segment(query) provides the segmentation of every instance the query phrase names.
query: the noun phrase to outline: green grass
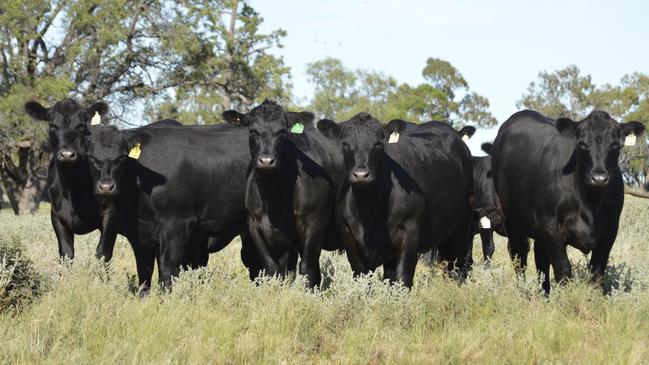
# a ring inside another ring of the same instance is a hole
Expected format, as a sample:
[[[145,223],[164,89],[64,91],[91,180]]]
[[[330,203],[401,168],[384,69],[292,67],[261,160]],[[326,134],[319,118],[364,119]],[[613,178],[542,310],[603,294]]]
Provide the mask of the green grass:
[[[534,363],[635,364],[649,362],[649,200],[627,197],[620,233],[613,251],[607,283],[613,290],[607,297],[586,281],[586,258],[576,250],[570,251],[578,278],[545,298],[530,267],[526,282],[516,280],[502,239],[497,239],[495,262],[489,269],[481,266],[478,239],[474,242],[478,262],[468,281],[461,285],[445,277],[441,271],[418,266],[413,292],[381,282],[379,274],[353,280],[345,256],[325,252],[321,260],[329,287],[318,294],[303,290],[300,280],[290,283],[270,278],[256,285],[250,283],[239,259],[240,242],[235,241],[222,252],[212,255],[208,269],[184,272],[169,295],[155,292],[145,299],[138,299],[127,290],[135,273],[134,261],[126,240],[119,238],[113,263],[107,268],[94,261],[93,254],[98,234],[77,237],[77,259],[71,266],[58,264],[56,242],[46,213],[31,217],[13,217],[7,209],[0,213],[1,242],[19,243],[41,277],[41,294],[33,302],[0,314],[0,361],[8,363],[156,363],[283,363],[296,364],[315,363],[350,364],[437,363],[523,364]]]

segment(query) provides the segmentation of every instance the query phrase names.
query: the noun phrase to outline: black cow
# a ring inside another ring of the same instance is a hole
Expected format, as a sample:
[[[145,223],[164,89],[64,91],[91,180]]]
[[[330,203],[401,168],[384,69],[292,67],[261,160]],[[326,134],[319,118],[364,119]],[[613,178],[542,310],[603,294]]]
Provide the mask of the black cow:
[[[599,281],[605,272],[610,251],[615,240],[624,199],[622,174],[618,165],[619,151],[628,135],[640,136],[645,128],[640,122],[618,123],[605,112],[595,111],[579,122],[564,118],[553,120],[533,111],[525,110],[512,115],[501,127],[493,146],[492,162],[494,181],[506,221],[511,257],[519,260],[518,271],[522,273],[526,265],[529,248],[528,237],[535,238],[534,250],[537,270],[543,275],[543,287],[546,292],[550,291],[549,268],[551,263],[557,283],[571,277],[571,265],[566,254],[566,246],[570,245],[586,253],[593,251],[589,267],[595,281]]]
[[[224,247],[237,235],[242,234],[242,258],[253,274],[259,271],[247,234],[247,216],[244,204],[246,174],[250,154],[247,146],[248,129],[226,125],[212,126],[193,126],[128,130],[120,133],[113,130],[114,137],[102,147],[106,156],[95,168],[105,173],[96,176],[99,184],[102,178],[120,194],[128,191],[135,180],[137,191],[137,215],[138,245],[134,247],[141,284],[150,282],[155,256],[158,260],[160,283],[170,290],[172,277],[177,276],[182,266],[196,267],[207,265],[208,254]],[[138,140],[140,152],[135,158],[123,158]],[[127,173],[118,173],[123,167]]]
[[[224,112],[224,119],[230,122],[249,126],[249,143],[251,160],[248,174],[245,205],[249,216],[249,230],[267,274],[285,274],[295,270],[298,252],[300,257],[299,273],[306,276],[308,287],[319,286],[321,279],[319,259],[322,247],[329,250],[342,248],[342,241],[335,228],[334,209],[337,191],[343,179],[344,171],[342,156],[337,145],[313,128],[313,114],[306,112],[297,113],[285,112],[282,107],[272,101],[266,101],[245,115],[232,110]]]
[[[504,220],[495,190],[491,168],[491,156],[472,157],[473,167],[474,191],[474,210],[473,235],[479,234],[481,238],[483,256],[486,262],[490,261],[494,252],[494,248],[493,232],[495,231],[505,237]],[[485,143],[481,148],[488,154],[490,154],[491,144]]]
[[[25,110],[34,119],[49,122],[49,141],[53,153],[48,172],[48,183],[51,202],[51,222],[57,238],[60,258],[74,258],[74,234],[87,234],[101,227],[101,219],[86,158],[86,146],[85,141],[89,134],[89,128],[92,117],[97,113],[102,117],[107,112],[108,106],[102,102],[97,102],[86,108],[71,99],[66,99],[56,103],[52,108],[46,108],[34,100],[25,104]],[[106,239],[102,231],[102,237],[96,253],[98,257],[104,256],[102,241]]]
[[[449,262],[449,269],[456,265],[465,273],[468,269],[469,233],[472,213],[470,202],[472,191],[472,173],[470,152],[455,130],[447,124],[436,122],[416,127],[398,119],[383,125],[367,113],[361,113],[340,125],[328,120],[319,121],[317,127],[322,133],[339,143],[343,152],[346,176],[339,198],[337,211],[348,258],[355,274],[365,273],[383,264],[385,278],[394,281],[401,281],[407,288],[412,286],[418,253],[437,248],[441,259]]]

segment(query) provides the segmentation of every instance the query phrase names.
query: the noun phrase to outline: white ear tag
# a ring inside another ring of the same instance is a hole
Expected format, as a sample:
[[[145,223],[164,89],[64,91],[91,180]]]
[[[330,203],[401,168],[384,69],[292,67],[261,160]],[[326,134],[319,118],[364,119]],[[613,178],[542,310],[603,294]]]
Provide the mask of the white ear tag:
[[[388,143],[392,144],[393,143],[397,143],[399,139],[399,133],[397,132],[392,132],[389,137]]]
[[[468,135],[464,135],[462,138],[462,139],[465,143],[469,141],[470,137]]]
[[[91,125],[99,125],[101,122],[101,117],[98,112],[97,113],[96,111],[91,120]]]
[[[624,146],[634,146],[636,142],[636,138],[635,134],[631,133],[632,134],[627,135],[624,142]]]
[[[479,222],[480,223],[480,227],[484,229],[490,229],[491,227],[491,223],[489,219],[485,216],[486,217],[482,217]]]

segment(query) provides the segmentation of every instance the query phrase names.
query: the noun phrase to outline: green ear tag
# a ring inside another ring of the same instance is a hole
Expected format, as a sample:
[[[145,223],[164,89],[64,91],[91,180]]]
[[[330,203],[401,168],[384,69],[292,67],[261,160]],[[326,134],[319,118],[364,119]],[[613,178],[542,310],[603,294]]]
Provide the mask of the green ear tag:
[[[297,122],[292,126],[290,131],[291,133],[302,134],[304,130],[304,125],[301,123]]]

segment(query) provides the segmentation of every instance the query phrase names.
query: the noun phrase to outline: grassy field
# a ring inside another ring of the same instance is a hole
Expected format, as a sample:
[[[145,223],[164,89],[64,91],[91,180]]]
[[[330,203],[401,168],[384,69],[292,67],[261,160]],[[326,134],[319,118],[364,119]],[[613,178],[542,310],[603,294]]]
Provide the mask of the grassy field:
[[[47,214],[16,218],[7,209],[0,213],[0,245],[21,247],[23,254],[32,261],[40,286],[32,302],[0,314],[0,363],[156,363],[205,363],[296,364],[315,363],[350,364],[439,363],[514,363],[649,364],[649,200],[627,197],[620,233],[614,247],[607,282],[613,291],[607,296],[587,283],[585,272],[586,258],[575,249],[570,252],[578,279],[544,297],[530,268],[525,282],[515,280],[503,238],[497,240],[495,262],[489,269],[482,266],[480,258],[469,280],[461,285],[445,277],[440,270],[418,266],[412,293],[383,283],[378,274],[354,280],[345,256],[325,252],[321,260],[325,273],[326,289],[317,293],[305,292],[299,280],[292,283],[271,279],[252,285],[239,259],[240,242],[234,242],[222,252],[212,255],[208,269],[185,272],[175,284],[174,292],[167,295],[156,292],[144,299],[137,299],[129,290],[135,271],[131,250],[124,239],[117,241],[115,259],[107,269],[92,259],[97,233],[76,238],[77,261],[70,265],[58,264],[56,243]],[[474,247],[480,252],[477,236]]]

